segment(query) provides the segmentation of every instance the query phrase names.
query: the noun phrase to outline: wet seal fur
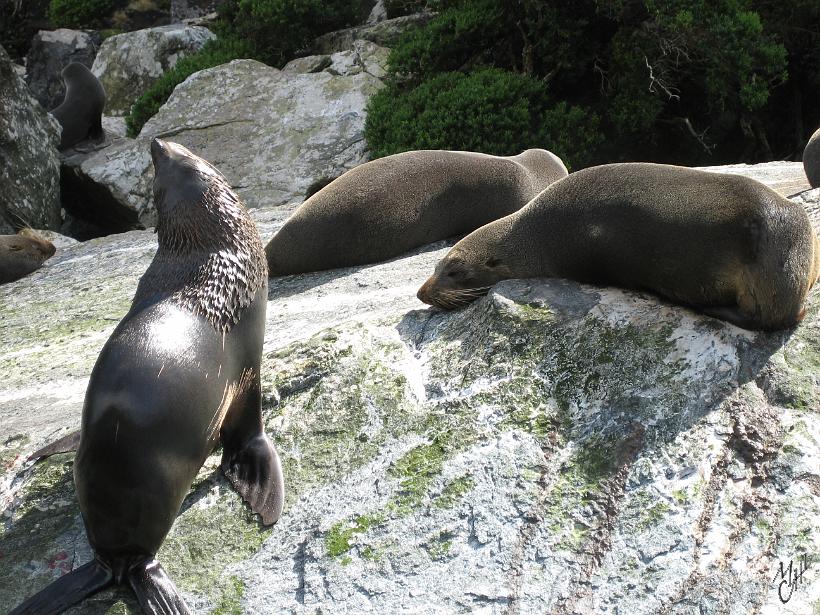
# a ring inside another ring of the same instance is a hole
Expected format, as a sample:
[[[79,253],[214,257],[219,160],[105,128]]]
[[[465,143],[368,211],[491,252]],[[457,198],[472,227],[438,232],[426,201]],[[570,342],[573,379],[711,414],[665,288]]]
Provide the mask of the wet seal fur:
[[[742,176],[718,174],[681,167],[647,163],[622,163],[589,168],[575,173],[548,188],[519,211],[476,230],[454,246],[417,293],[420,300],[447,310],[462,306],[486,293],[493,284],[507,278],[562,277],[582,282],[648,290],[744,328],[773,330],[791,327],[803,318],[806,295],[820,274],[820,245],[805,210],[757,181]]]
[[[469,232],[487,223],[516,211],[550,184],[567,175],[567,169],[559,158],[546,150],[530,149],[516,156],[502,157],[463,151],[428,150],[405,152],[366,163],[347,172],[308,198],[294,213],[265,247],[271,277],[359,265],[382,261],[429,243]]]
[[[805,173],[812,188],[820,187],[820,127],[813,134],[809,140],[803,152],[802,160]]]
[[[65,86],[65,94],[63,102],[50,112],[62,126],[61,140],[58,149],[65,150],[87,139],[98,141],[105,139],[101,119],[106,100],[106,93],[98,78],[82,63],[73,62],[64,67],[61,73]]]
[[[0,284],[12,282],[22,278],[40,268],[46,260],[55,254],[56,248],[51,242],[39,236],[30,229],[26,228],[21,230],[15,235],[0,235]]]
[[[223,446],[221,470],[266,525],[277,521],[283,508],[283,479],[278,455],[262,427],[260,369],[267,300],[267,275],[264,253],[256,228],[236,195],[216,169],[181,146],[154,139],[151,148],[155,168],[154,197],[158,213],[158,252],[140,281],[131,308],[102,349],[91,375],[83,410],[79,447],[74,466],[75,487],[95,559],[56,581],[13,611],[13,615],[59,613],[91,594],[113,583],[130,583],[145,614],[186,614],[190,612],[155,557],[201,465],[220,439]]]

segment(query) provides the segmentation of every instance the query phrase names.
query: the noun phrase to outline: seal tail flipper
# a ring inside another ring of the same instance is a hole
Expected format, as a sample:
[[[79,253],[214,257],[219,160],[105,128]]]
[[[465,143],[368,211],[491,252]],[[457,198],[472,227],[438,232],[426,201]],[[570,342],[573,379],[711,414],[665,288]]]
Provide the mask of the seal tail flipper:
[[[260,515],[264,524],[269,525],[276,522],[281,515],[284,501],[284,480],[279,457],[274,446],[265,433],[262,432],[245,442],[239,449],[232,449],[227,442],[224,446],[221,469],[236,490],[250,506],[252,510]]]
[[[26,461],[37,461],[55,454],[70,452],[76,452],[79,445],[80,437],[80,429],[63,437],[37,450],[28,457]]]
[[[159,563],[154,558],[132,567],[128,573],[128,580],[144,613],[148,615],[192,615],[190,611],[170,578]]]
[[[96,559],[61,577],[14,609],[9,615],[57,615],[80,601],[113,583],[113,575],[110,569]]]

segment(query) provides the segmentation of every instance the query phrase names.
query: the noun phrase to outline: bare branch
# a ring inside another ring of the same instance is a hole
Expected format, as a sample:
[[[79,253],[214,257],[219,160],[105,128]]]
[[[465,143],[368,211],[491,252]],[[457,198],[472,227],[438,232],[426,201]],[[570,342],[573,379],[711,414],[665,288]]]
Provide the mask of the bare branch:
[[[650,77],[649,91],[656,93],[655,86],[656,85],[667,95],[670,100],[679,100],[681,97],[672,90],[678,91],[672,86],[668,86],[662,82],[660,78],[656,78],[652,66],[648,63],[648,58],[644,56],[646,66],[649,70],[649,79]]]
[[[688,117],[678,117],[668,120],[659,120],[663,123],[682,125],[686,130],[698,143],[708,155],[711,155],[716,147],[716,143],[710,143],[707,139],[706,135],[708,131],[708,127],[699,133],[695,128]]]

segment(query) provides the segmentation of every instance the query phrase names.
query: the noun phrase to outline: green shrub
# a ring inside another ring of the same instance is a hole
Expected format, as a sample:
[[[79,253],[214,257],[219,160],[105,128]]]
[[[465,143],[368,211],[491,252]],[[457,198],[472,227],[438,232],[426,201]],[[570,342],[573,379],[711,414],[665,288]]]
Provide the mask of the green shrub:
[[[229,39],[220,38],[208,42],[198,53],[180,59],[174,67],[162,75],[158,81],[135,101],[126,120],[128,135],[135,138],[143,126],[159,109],[168,99],[176,86],[181,83],[193,73],[225,63],[235,59],[253,57],[254,52],[252,47],[244,41],[236,41]]]
[[[57,27],[76,28],[85,28],[99,25],[110,13],[114,7],[114,0],[50,0],[48,15],[50,21]]]
[[[477,151],[499,155],[512,155],[533,147],[549,149],[574,166],[588,163],[588,152],[601,140],[597,130],[598,118],[581,107],[551,102],[543,83],[536,79],[494,68],[483,68],[469,74],[454,72],[438,74],[407,91],[393,84],[382,90],[372,98],[369,104],[365,135],[372,152],[377,157],[414,149],[451,149]]]
[[[427,4],[426,0],[385,0],[384,5],[387,17],[390,19],[397,17],[419,12],[425,8]]]

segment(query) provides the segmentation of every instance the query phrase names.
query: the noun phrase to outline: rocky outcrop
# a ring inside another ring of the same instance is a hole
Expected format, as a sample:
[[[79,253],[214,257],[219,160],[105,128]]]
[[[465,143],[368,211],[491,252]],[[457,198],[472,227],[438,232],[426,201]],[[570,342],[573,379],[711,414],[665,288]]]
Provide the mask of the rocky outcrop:
[[[315,39],[312,48],[313,54],[329,54],[350,49],[354,41],[359,40],[369,41],[385,47],[392,47],[406,31],[424,24],[431,19],[433,13],[419,13],[378,22],[374,24],[354,27],[325,34]]]
[[[188,20],[195,20],[211,14],[215,13],[220,6],[224,4],[226,0],[170,0],[170,15],[172,23],[184,22]]]
[[[101,42],[101,35],[96,32],[61,29],[51,31],[41,30],[34,36],[26,64],[26,81],[33,95],[45,109],[50,110],[62,103],[65,93],[65,89],[61,76],[62,69],[74,61],[91,68]]]
[[[126,115],[134,101],[152,85],[166,71],[173,67],[179,59],[200,50],[207,41],[216,37],[205,27],[174,24],[112,36],[104,41],[93,64],[92,71],[101,81],[107,93],[106,115]]]
[[[811,188],[799,162],[775,161],[761,164],[736,164],[707,167],[699,167],[703,170],[719,173],[736,174],[751,177],[763,183],[784,196],[790,197]]]
[[[59,174],[58,156],[56,148],[59,142],[60,126],[31,96],[25,83],[17,73],[11,60],[5,50],[0,46],[0,128],[0,223],[0,234],[9,234],[23,226],[56,230],[60,227]]]
[[[66,208],[77,216],[116,231],[155,225],[151,188],[153,173],[148,153],[150,139],[156,135],[179,142],[217,165],[250,208],[272,208],[281,220],[317,185],[322,185],[368,159],[364,136],[365,108],[369,97],[383,85],[377,75],[383,74],[387,50],[361,40],[350,50],[322,58],[304,59],[303,70],[294,65],[283,72],[252,60],[240,60],[196,73],[180,84],[156,116],[146,123],[137,139],[115,139],[109,148],[72,153],[64,158],[63,178],[66,189]],[[319,72],[308,72],[319,66]]]
[[[643,614],[811,613],[820,595],[816,564],[791,593],[780,574],[820,549],[820,422],[820,288],[811,293],[805,320],[794,330],[768,334],[745,331],[647,295],[553,279],[505,281],[467,309],[446,313],[425,307],[414,294],[448,247],[438,244],[386,263],[271,280],[262,374],[264,422],[282,457],[288,493],[283,518],[271,529],[263,528],[217,470],[219,454],[208,458],[158,556],[196,613],[512,613]],[[79,425],[84,389],[99,348],[128,309],[135,287],[157,248],[152,232],[135,231],[67,247],[28,278],[0,288],[0,362],[5,368],[0,384],[0,504],[5,524],[0,540],[0,612],[91,558],[72,484],[72,455],[61,455],[34,467],[24,456]],[[128,590],[112,588],[71,612],[76,614],[140,612]],[[254,211],[263,237],[279,226],[268,209]],[[800,195],[816,209],[819,190]]]

